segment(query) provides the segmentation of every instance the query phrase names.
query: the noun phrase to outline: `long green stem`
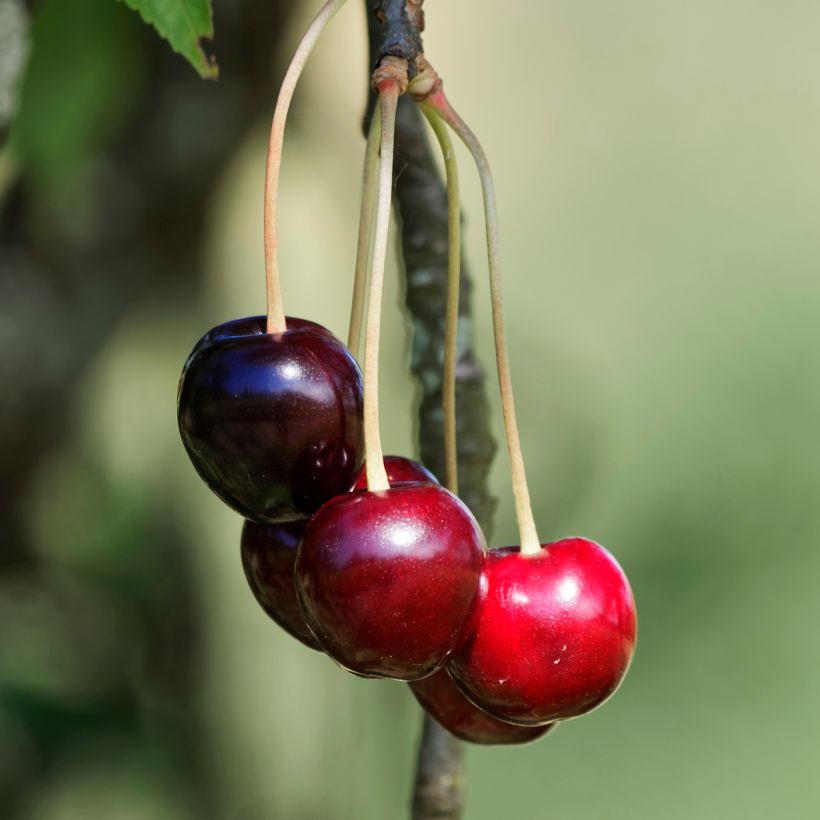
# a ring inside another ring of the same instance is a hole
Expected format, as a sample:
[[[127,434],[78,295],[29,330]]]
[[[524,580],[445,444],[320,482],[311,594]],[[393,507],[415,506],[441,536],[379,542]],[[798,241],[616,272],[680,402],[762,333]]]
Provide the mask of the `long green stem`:
[[[488,159],[477,137],[450,105],[442,90],[438,89],[428,97],[427,103],[437,111],[464,143],[472,155],[480,175],[485,214],[489,273],[496,359],[507,445],[510,461],[515,508],[521,544],[520,549],[522,554],[537,554],[541,549],[534,521],[518,429],[508,355],[503,312],[503,302],[500,254],[499,224],[494,184]]]
[[[457,437],[456,420],[456,386],[457,342],[461,261],[461,225],[459,177],[455,152],[446,126],[440,114],[430,105],[423,103],[420,107],[436,136],[440,146],[444,160],[447,189],[448,217],[448,271],[442,392],[445,463],[445,484],[452,493],[458,494]]]
[[[381,118],[380,106],[375,106],[372,116],[366,144],[362,181],[362,194],[359,219],[356,261],[347,346],[354,356],[358,356],[365,301],[373,210],[377,189]]]
[[[268,334],[281,333],[287,330],[281,292],[278,255],[278,190],[286,119],[295,89],[308,58],[324,29],[346,0],[328,0],[322,7],[310,25],[298,46],[283,80],[277,100],[271,127],[266,168],[264,214],[264,238],[267,304],[267,330]]]
[[[378,195],[368,311],[365,332],[364,393],[364,434],[367,484],[369,491],[376,492],[388,489],[389,484],[384,465],[379,426],[378,380],[381,304],[389,233],[393,178],[393,160],[395,133],[395,121],[399,90],[395,82],[386,82],[379,88],[379,102],[381,110],[381,142]]]

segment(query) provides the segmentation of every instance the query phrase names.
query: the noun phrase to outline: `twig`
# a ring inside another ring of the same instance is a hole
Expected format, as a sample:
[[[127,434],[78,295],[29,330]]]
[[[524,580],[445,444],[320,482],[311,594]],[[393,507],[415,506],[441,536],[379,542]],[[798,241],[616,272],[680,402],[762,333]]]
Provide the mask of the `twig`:
[[[423,120],[414,102],[406,95],[399,100],[395,155],[396,206],[401,225],[401,250],[406,283],[406,304],[413,331],[410,367],[420,386],[419,433],[422,460],[436,475],[444,476],[443,414],[442,409],[442,371],[447,290],[447,197],[426,137]],[[475,359],[471,328],[471,283],[462,263],[457,394],[458,461],[461,497],[488,532],[496,505],[487,488],[487,477],[496,446],[490,431],[489,408],[482,369]],[[425,717],[412,802],[413,820],[458,820],[464,805],[465,782],[462,744],[431,719]],[[390,51],[390,21],[399,18],[398,7],[417,30],[421,19],[420,4],[414,0],[365,0],[370,40],[371,67]]]

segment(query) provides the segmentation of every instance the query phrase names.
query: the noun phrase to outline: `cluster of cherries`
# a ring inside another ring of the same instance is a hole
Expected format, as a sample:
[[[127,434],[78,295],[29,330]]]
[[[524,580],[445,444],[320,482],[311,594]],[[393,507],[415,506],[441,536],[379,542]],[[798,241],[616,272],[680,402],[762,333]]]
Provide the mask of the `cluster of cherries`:
[[[246,518],[241,537],[241,555],[248,582],[260,605],[280,626],[308,646],[321,650],[357,675],[407,680],[422,706],[452,734],[477,743],[516,743],[540,737],[558,721],[584,714],[613,693],[629,665],[635,641],[635,611],[629,585],[617,563],[603,548],[583,538],[568,539],[544,546],[538,556],[521,555],[515,547],[487,551],[482,533],[470,511],[420,464],[399,456],[384,459],[390,489],[370,493],[363,467],[362,381],[358,366],[343,344],[324,328],[303,320],[289,319],[286,333],[267,336],[263,316],[226,323],[209,332],[195,347],[184,367],[177,398],[182,439],[197,471],[217,495]]]
[[[392,120],[401,84],[390,70],[373,81],[381,101],[381,180],[388,179],[379,199],[364,380],[351,350],[323,327],[279,312],[278,276],[268,276],[269,316],[236,320],[214,328],[197,343],[184,366],[178,389],[178,422],[184,445],[199,475],[222,500],[246,519],[241,536],[241,559],[253,595],[274,621],[307,646],[320,650],[355,675],[406,681],[424,709],[454,735],[477,744],[521,743],[543,736],[559,722],[589,712],[615,692],[630,664],[636,640],[635,606],[628,581],[614,558],[597,543],[578,537],[540,545],[532,524],[520,546],[488,550],[481,529],[467,507],[420,464],[403,457],[383,457],[379,441],[376,390],[379,297],[385,241],[392,162]],[[512,406],[509,384],[505,412],[519,518],[530,514],[528,493],[514,479],[521,448],[507,414]],[[273,118],[272,145],[281,133],[289,96]],[[424,99],[443,100],[439,86],[431,85]],[[268,181],[278,179],[278,155],[268,167]],[[266,206],[266,241],[275,224]],[[508,375],[500,369],[502,392]],[[275,230],[267,249],[276,247]]]

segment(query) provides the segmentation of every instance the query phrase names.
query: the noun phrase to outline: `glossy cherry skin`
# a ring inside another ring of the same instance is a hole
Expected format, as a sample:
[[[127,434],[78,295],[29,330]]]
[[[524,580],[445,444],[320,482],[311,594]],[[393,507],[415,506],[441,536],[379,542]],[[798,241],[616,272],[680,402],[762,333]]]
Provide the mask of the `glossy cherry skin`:
[[[536,555],[521,555],[518,547],[491,550],[485,559],[481,598],[476,610],[473,632],[447,669],[470,700],[499,719],[523,725],[535,725],[583,715],[603,703],[618,687],[630,664],[636,643],[637,625],[634,599],[626,577],[614,558],[600,545],[582,538],[569,538],[544,546]]]
[[[178,388],[178,420],[182,440],[198,473],[219,497],[246,518],[261,523],[275,523],[306,517],[332,496],[348,490],[360,468],[363,455],[362,382],[358,365],[344,346],[329,331],[313,323],[288,317],[288,330],[284,334],[266,335],[264,317],[251,317],[217,326],[200,340],[185,363]]]
[[[246,578],[254,596],[264,611],[280,626],[291,635],[309,647],[319,649],[318,645],[304,620],[298,601],[294,581],[294,568],[298,545],[303,533],[307,519],[279,524],[259,524],[246,520],[243,526],[241,538],[241,559]]]
[[[485,543],[477,522],[461,501],[440,486],[428,484],[402,484],[381,492],[358,491],[339,496],[326,503],[309,521],[299,548],[295,570],[296,586],[306,620],[322,648],[343,667],[361,676],[416,680],[436,671],[464,640],[477,595]]]
[[[415,482],[439,484],[437,478],[424,466],[409,458],[398,456],[386,456],[383,460],[389,484],[392,486],[397,483]],[[365,465],[363,465],[353,485],[352,490],[366,490],[368,486]]]
[[[422,680],[410,683],[409,687],[424,710],[450,733],[462,740],[480,745],[521,744],[536,740],[556,727],[556,723],[534,726],[521,726],[498,720],[472,704],[458,688],[446,670],[442,669]]]

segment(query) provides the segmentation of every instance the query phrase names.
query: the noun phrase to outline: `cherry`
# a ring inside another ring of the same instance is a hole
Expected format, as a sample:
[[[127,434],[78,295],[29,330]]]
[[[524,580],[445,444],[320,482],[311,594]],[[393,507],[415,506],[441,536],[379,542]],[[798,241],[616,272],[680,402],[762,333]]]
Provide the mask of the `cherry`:
[[[383,460],[388,481],[391,486],[397,483],[416,482],[439,484],[437,478],[426,468],[414,460],[399,456],[386,456]],[[352,490],[366,490],[368,486],[365,466],[363,466],[358,475],[353,486]]]
[[[274,335],[265,334],[265,317],[249,317],[217,326],[199,341],[183,367],[178,390],[178,421],[183,442],[198,473],[220,498],[247,518],[264,524],[304,518],[331,497],[350,488],[363,458],[362,435],[362,378],[356,362],[343,345],[327,329],[306,320],[288,319],[288,331]]]
[[[241,538],[241,558],[247,581],[254,596],[265,612],[288,633],[311,648],[318,649],[318,644],[306,624],[299,606],[294,583],[294,567],[298,545],[307,522],[303,519],[287,523],[262,525],[246,520],[243,526]]]
[[[463,641],[477,596],[485,539],[475,519],[461,501],[440,486],[428,484],[402,484],[380,492],[358,491],[339,496],[326,503],[309,521],[300,544],[295,569],[297,589],[306,620],[323,649],[343,667],[361,676],[416,680],[437,670]]]
[[[432,675],[408,685],[419,703],[428,714],[453,735],[464,741],[485,745],[508,744],[520,744],[538,739],[556,727],[556,723],[534,726],[515,725],[496,719],[471,703],[458,688],[446,670],[442,669]]]
[[[633,596],[628,581],[614,558],[602,546],[582,538],[569,538],[546,545],[533,555],[519,553],[518,546],[492,550],[487,554],[482,581],[482,596],[475,612],[474,631],[448,667],[455,681],[474,704],[500,719],[524,725],[541,724],[582,715],[603,703],[617,688],[629,667],[636,641],[636,614]]]

